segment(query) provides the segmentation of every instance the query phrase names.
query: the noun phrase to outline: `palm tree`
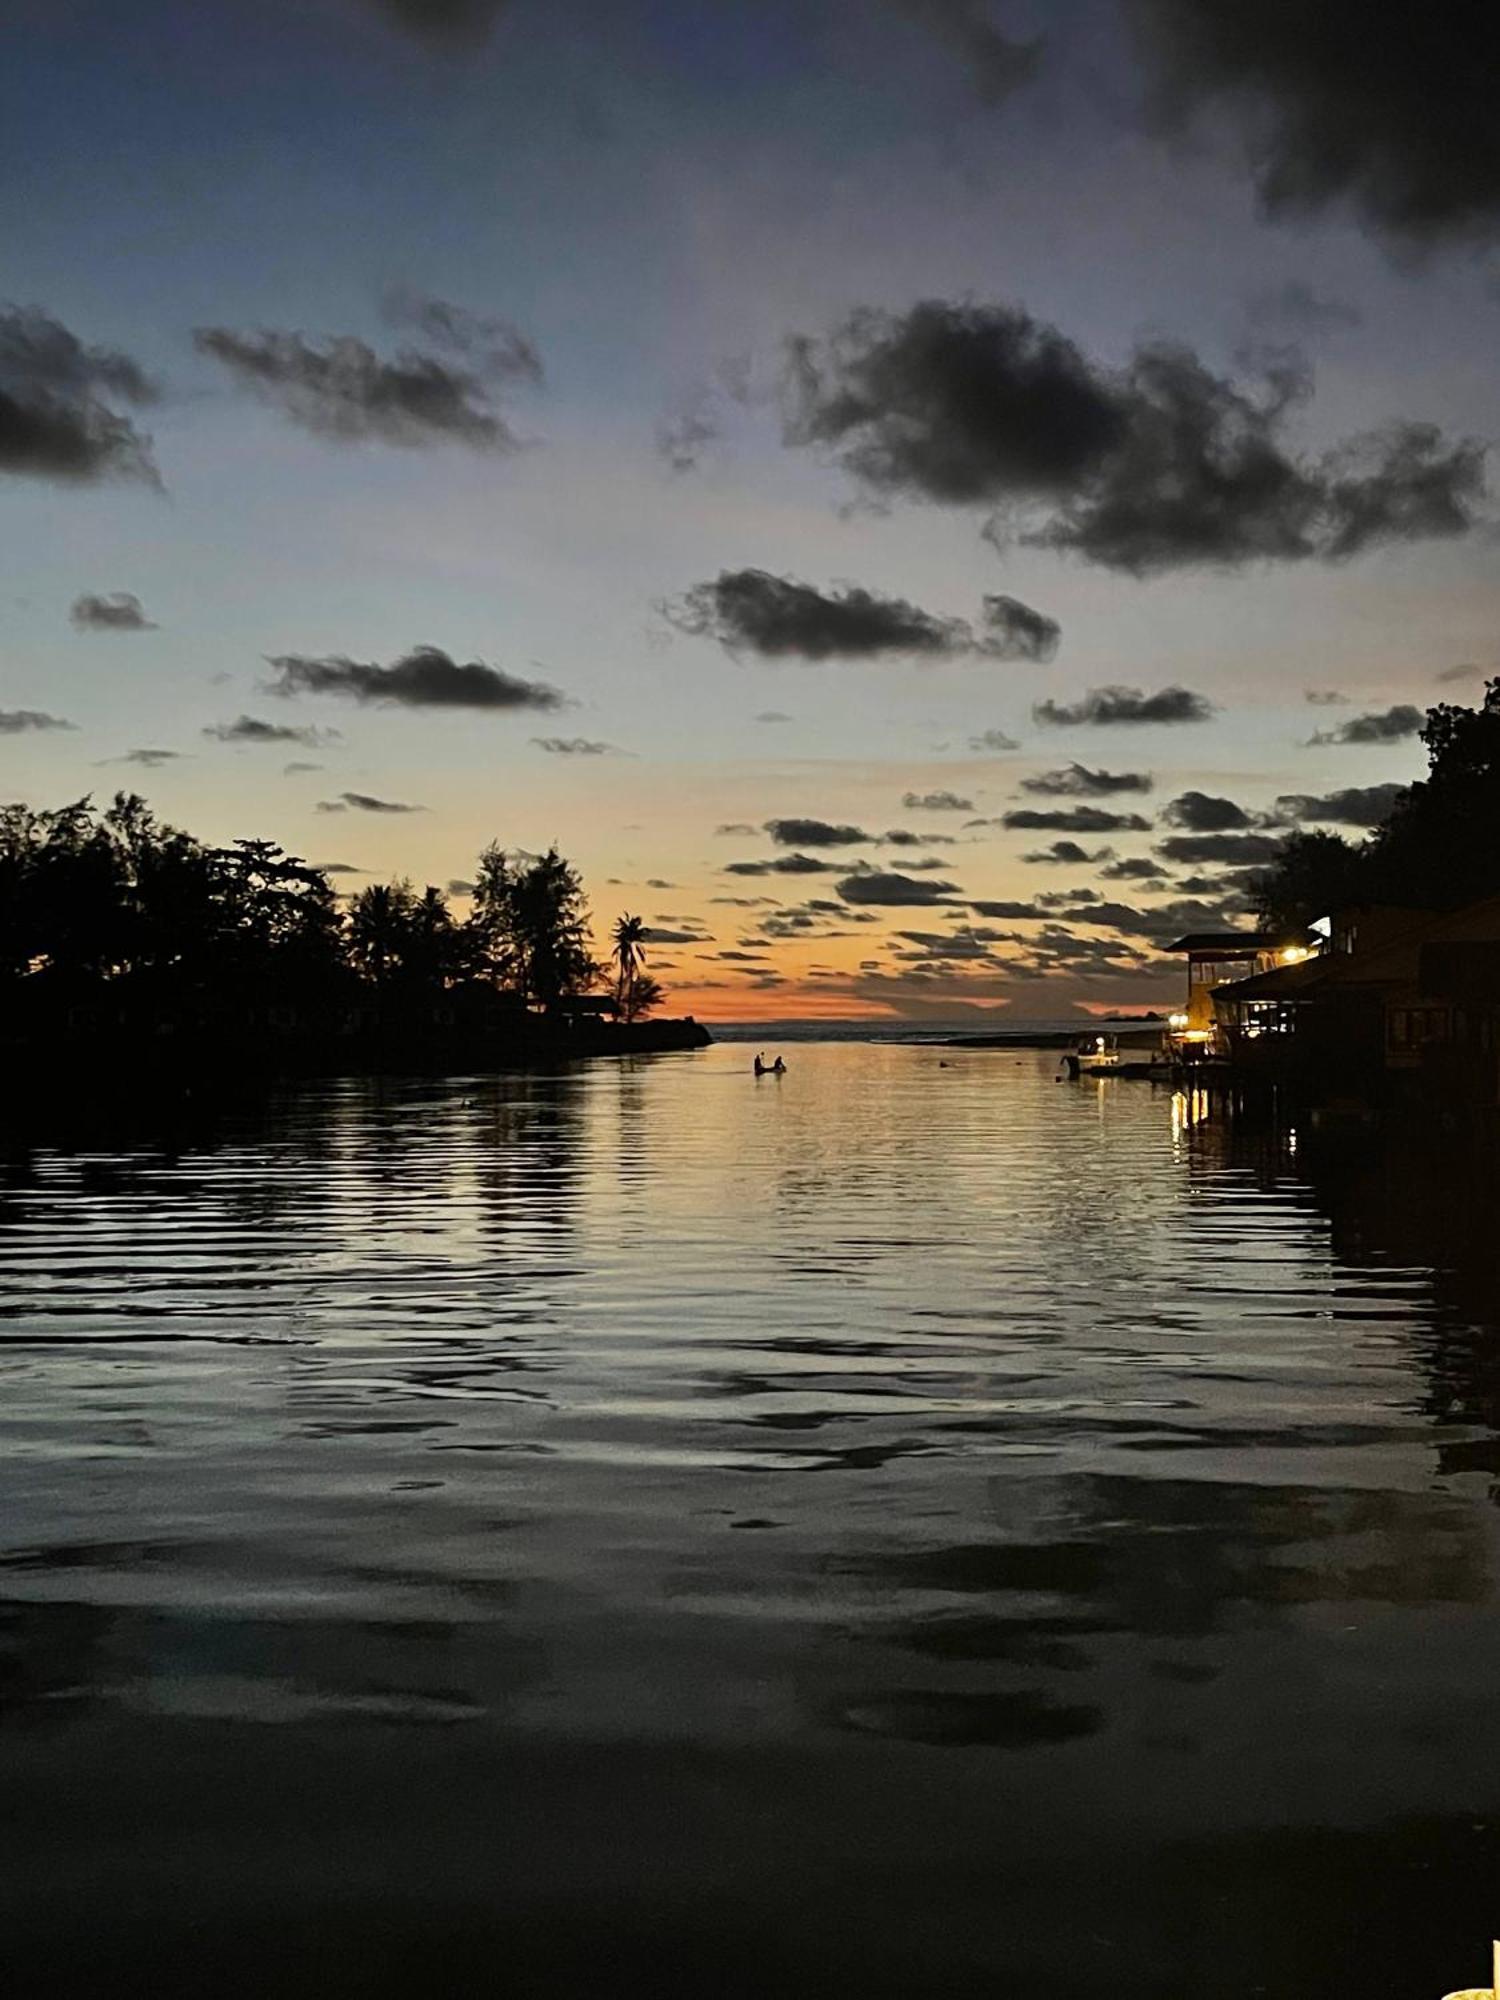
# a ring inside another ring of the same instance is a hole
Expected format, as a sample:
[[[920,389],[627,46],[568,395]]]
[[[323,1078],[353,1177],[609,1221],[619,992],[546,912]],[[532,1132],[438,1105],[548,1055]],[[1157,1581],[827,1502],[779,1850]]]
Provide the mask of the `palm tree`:
[[[641,966],[645,963],[644,942],[646,927],[641,917],[623,913],[615,922],[612,933],[613,946],[611,954],[617,969],[615,985],[617,1000],[628,1022],[634,1015],[636,989]]]

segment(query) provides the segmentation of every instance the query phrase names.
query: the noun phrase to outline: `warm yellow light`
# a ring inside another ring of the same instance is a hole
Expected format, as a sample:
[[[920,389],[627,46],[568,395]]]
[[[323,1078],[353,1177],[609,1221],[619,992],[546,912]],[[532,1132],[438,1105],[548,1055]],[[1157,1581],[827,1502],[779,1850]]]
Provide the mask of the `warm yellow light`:
[[[1174,1030],[1180,1030],[1186,1027],[1188,1022],[1188,1014],[1179,1012],[1169,1015],[1169,1027]]]
[[[1308,949],[1303,947],[1292,946],[1283,949],[1280,954],[1283,964],[1294,964],[1304,961],[1311,955]]]

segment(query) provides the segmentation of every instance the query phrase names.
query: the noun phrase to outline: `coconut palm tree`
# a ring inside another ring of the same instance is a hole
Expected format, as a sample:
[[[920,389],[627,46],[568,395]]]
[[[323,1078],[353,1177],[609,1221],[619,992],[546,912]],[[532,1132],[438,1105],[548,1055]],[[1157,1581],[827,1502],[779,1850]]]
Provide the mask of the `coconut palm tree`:
[[[636,989],[641,966],[646,962],[643,944],[646,928],[642,918],[626,913],[617,918],[612,931],[612,957],[617,968],[615,986],[616,998],[627,1021],[634,1017]]]

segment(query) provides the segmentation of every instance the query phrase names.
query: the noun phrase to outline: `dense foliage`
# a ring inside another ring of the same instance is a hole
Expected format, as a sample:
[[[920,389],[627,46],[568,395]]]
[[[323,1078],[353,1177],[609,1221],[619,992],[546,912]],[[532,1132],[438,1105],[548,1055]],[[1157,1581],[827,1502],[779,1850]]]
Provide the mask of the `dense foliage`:
[[[588,991],[603,974],[590,955],[587,906],[580,877],[554,848],[539,857],[516,858],[492,844],[479,859],[469,913],[458,919],[441,889],[399,880],[362,889],[343,907],[326,874],[264,841],[245,840],[217,849],[157,820],[140,797],[121,794],[103,811],[86,798],[48,813],[14,805],[0,810],[0,993],[125,994],[167,1013],[173,1003],[219,996],[295,1005],[371,999],[398,1003],[458,989],[485,989],[545,1011]],[[644,1012],[638,987],[631,1012]]]
[[[1479,708],[1443,703],[1430,708],[1421,734],[1429,756],[1428,777],[1402,791],[1385,821],[1361,845],[1329,832],[1295,832],[1259,881],[1257,903],[1261,919],[1275,926],[1299,925],[1344,906],[1387,904],[1436,909],[1455,908],[1500,892],[1500,678],[1489,681]]]

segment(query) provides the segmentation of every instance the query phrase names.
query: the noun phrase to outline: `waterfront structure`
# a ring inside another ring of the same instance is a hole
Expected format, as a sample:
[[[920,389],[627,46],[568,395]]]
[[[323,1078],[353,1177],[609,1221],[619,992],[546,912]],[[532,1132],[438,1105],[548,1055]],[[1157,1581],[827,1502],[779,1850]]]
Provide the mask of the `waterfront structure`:
[[[1189,933],[1165,949],[1185,957],[1187,964],[1187,993],[1184,1007],[1170,1016],[1168,1025],[1169,1047],[1178,1061],[1193,1062],[1227,1054],[1221,1019],[1215,1009],[1214,995],[1224,987],[1306,962],[1322,949],[1325,941],[1316,931],[1286,935],[1263,931],[1251,933],[1221,931]]]

